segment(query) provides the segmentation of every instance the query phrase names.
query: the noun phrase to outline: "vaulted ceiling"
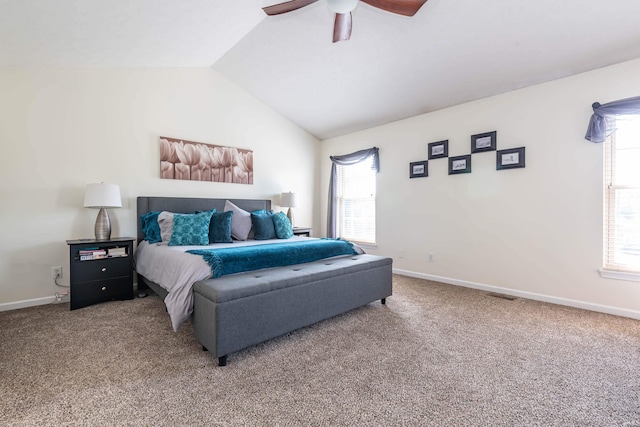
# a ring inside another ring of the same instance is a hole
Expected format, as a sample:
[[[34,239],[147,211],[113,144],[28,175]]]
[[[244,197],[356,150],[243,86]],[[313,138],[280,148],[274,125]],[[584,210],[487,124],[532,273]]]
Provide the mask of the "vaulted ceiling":
[[[353,14],[352,40],[332,44],[333,16],[324,0],[287,14],[267,17],[260,8],[279,2],[267,0],[134,0],[0,0],[0,67],[212,67],[268,105],[321,140],[435,110],[640,57],[640,0],[547,0],[525,1],[503,0],[430,0],[412,17],[394,15],[360,2]]]

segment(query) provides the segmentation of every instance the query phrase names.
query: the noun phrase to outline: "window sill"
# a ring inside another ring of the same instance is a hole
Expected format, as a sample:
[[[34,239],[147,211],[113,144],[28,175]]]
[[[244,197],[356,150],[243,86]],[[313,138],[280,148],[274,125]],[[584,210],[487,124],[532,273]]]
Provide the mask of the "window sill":
[[[599,269],[600,274],[602,278],[631,281],[640,282],[640,273],[636,272],[631,272],[615,270],[607,269]]]

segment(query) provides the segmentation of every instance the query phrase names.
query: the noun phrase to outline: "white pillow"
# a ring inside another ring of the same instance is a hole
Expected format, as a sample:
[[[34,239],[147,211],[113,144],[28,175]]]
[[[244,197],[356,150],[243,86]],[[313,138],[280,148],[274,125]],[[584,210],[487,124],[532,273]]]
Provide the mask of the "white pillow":
[[[234,239],[243,241],[247,240],[252,227],[251,214],[245,210],[241,209],[226,199],[224,210],[225,212],[229,211],[233,211],[231,223],[231,235]],[[162,233],[162,225],[161,227],[161,235]]]
[[[174,214],[172,212],[162,211],[158,216],[158,222],[160,230],[162,242],[167,244],[171,238],[173,230],[173,219]]]

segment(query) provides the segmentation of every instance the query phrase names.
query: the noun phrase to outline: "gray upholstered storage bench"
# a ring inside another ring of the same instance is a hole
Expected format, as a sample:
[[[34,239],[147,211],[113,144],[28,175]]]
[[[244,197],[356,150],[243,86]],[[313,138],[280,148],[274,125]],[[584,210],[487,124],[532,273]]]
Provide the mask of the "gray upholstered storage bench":
[[[216,356],[221,367],[226,364],[228,354],[314,323],[362,306],[379,299],[384,305],[386,297],[392,295],[392,259],[368,254],[336,257],[303,264],[252,271],[196,282],[193,287],[194,295],[193,325],[195,336],[202,345]]]

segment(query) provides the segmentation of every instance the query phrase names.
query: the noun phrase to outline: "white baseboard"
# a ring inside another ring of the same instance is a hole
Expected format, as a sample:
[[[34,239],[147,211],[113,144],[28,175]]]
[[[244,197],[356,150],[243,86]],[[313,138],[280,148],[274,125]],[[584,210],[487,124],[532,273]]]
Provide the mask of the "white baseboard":
[[[493,292],[545,302],[582,309],[614,315],[636,319],[640,319],[640,311],[621,308],[597,304],[582,301],[563,298],[523,291],[516,290],[478,283],[444,277],[398,269],[393,268],[393,273],[401,275],[423,279],[459,286]]]
[[[45,297],[32,299],[13,302],[7,303],[0,303],[0,312],[30,307],[42,305],[49,304],[56,302],[55,296]]]
[[[535,293],[515,290],[511,289],[439,276],[415,272],[394,268],[392,273],[401,275],[444,283],[459,286],[525,298],[540,301],[598,312],[636,319],[640,320],[640,311],[620,308],[598,304]],[[54,303],[56,302],[55,296],[46,297],[19,301],[7,303],[0,303],[0,312]]]

